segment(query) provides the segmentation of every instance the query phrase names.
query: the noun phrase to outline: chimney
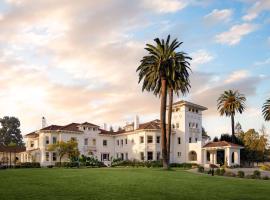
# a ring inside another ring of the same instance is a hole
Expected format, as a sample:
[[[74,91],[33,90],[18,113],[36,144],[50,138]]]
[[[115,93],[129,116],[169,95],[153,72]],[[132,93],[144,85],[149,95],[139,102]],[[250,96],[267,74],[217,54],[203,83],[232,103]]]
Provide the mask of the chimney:
[[[107,124],[105,122],[103,128],[105,130],[107,130]]]
[[[134,121],[134,130],[138,129],[139,127],[139,118],[136,114]]]
[[[45,128],[47,126],[46,119],[45,117],[42,117],[42,128]]]

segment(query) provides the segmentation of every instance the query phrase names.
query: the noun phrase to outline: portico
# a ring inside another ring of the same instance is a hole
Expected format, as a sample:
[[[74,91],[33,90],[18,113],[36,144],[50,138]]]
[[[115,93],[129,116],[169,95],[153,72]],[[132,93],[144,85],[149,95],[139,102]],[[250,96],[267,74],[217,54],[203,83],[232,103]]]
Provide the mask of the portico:
[[[203,158],[203,162],[202,162],[207,168],[211,164],[222,166],[221,165],[231,166],[236,165],[240,165],[240,151],[243,147],[239,145],[235,144],[225,141],[221,141],[217,142],[210,142],[203,146],[202,151]]]

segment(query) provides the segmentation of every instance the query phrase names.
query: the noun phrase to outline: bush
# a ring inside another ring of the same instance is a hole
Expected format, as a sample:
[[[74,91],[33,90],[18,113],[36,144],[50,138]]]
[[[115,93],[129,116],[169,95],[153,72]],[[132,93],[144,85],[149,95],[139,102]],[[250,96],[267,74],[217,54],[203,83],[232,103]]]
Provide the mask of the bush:
[[[261,175],[261,172],[257,170],[256,169],[253,173],[253,175],[256,179],[260,179]]]
[[[20,163],[13,168],[40,168],[41,167],[39,162],[26,162],[24,163]]]
[[[270,165],[263,165],[259,168],[262,170],[266,171],[270,171]]]
[[[127,167],[149,167],[147,168],[154,167],[152,168],[162,167],[162,162],[160,161],[147,161],[143,162],[136,160],[128,160],[114,159],[112,162],[111,166],[114,167],[122,166]]]
[[[215,174],[220,176],[221,172],[221,169],[219,168],[215,170]]]
[[[220,176],[223,176],[225,173],[226,172],[224,168],[221,168],[220,171]]]
[[[47,168],[53,168],[55,166],[53,165],[48,165]]]
[[[265,180],[269,180],[269,177],[266,175],[267,176],[263,176],[262,179]]]
[[[190,169],[199,165],[195,164],[196,163],[171,163],[170,166],[171,167],[181,168]]]
[[[232,177],[236,177],[236,174],[232,172],[228,171],[224,173],[224,176]]]
[[[204,173],[204,167],[200,166],[198,168],[198,172],[200,173]]]
[[[246,175],[245,178],[250,179],[255,179],[255,176],[253,175]]]
[[[245,175],[244,171],[238,171],[237,176],[240,178],[244,178],[245,176]]]

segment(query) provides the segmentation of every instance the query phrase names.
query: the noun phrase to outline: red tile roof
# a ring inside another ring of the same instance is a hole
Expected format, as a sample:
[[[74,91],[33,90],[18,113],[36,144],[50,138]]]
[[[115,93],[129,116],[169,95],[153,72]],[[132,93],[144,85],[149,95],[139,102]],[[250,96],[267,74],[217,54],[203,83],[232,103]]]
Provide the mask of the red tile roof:
[[[85,122],[80,125],[93,126],[98,127],[100,126],[87,122]]]
[[[225,141],[219,141],[217,142],[210,142],[203,146],[203,148],[210,147],[223,147],[227,146],[236,147],[243,147],[240,145]]]
[[[138,129],[136,130],[149,129],[154,129],[156,130],[161,128],[160,125],[160,120],[157,119],[146,123],[140,124]]]
[[[33,133],[26,134],[25,137],[34,138],[38,137],[40,135],[35,132],[31,132]]]
[[[50,126],[40,129],[43,130],[50,131],[54,130],[58,130],[62,127],[64,126],[54,125],[50,125]]]
[[[0,152],[6,152],[11,153],[9,152],[16,153],[24,152],[26,149],[25,147],[12,146],[8,146],[0,145]]]
[[[81,124],[77,123],[71,123],[67,125],[60,128],[59,130],[73,131],[80,132],[84,132],[79,130],[79,125]]]

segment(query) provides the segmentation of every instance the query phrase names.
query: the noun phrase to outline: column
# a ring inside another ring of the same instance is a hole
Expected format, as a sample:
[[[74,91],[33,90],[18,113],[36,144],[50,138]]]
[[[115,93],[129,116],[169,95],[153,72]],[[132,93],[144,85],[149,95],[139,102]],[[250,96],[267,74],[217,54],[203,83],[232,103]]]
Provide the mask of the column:
[[[203,152],[203,164],[206,164],[207,162],[207,152],[206,148]]]
[[[230,148],[227,147],[226,150],[227,164],[229,166],[231,166],[231,153]]]
[[[213,160],[213,164],[216,164],[217,162],[216,156],[217,158],[217,153],[215,152],[213,152],[213,158],[214,156]]]
[[[213,152],[210,152],[210,164],[214,163],[213,162]]]

